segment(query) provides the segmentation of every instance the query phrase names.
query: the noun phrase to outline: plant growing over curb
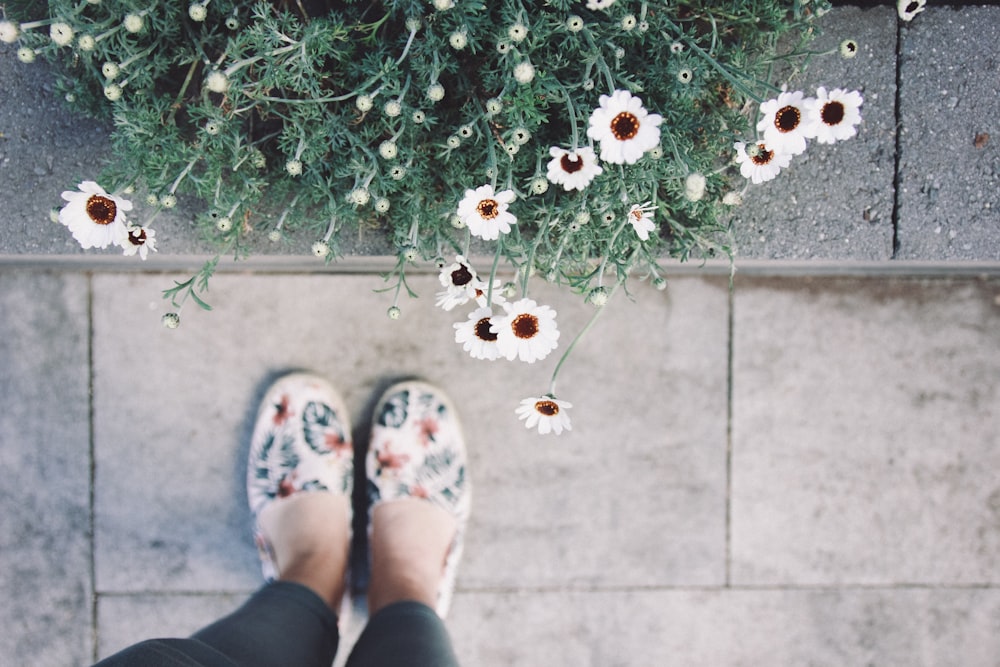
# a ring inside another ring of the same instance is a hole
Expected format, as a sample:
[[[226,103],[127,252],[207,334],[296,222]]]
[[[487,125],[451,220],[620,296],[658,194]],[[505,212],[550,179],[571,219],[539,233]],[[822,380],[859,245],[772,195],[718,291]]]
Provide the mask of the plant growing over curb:
[[[529,275],[564,284],[600,309],[631,277],[665,285],[658,262],[728,254],[725,208],[739,199],[735,171],[756,181],[772,178],[791,155],[754,133],[760,116],[780,110],[757,106],[781,92],[771,79],[779,63],[802,63],[826,0],[688,0],[678,3],[607,0],[485,3],[480,0],[197,0],[191,4],[153,0],[24,0],[7,3],[0,40],[16,44],[18,57],[27,64],[39,57],[61,63],[59,90],[76,107],[113,120],[113,154],[94,184],[63,196],[76,206],[73,227],[66,206],[59,216],[73,231],[143,257],[156,247],[152,224],[158,211],[175,206],[179,195],[192,195],[203,204],[195,216],[199,232],[217,243],[221,254],[246,255],[249,240],[264,236],[279,243],[290,230],[304,230],[315,239],[305,251],[328,263],[341,255],[342,239],[361,228],[381,232],[395,246],[399,261],[387,280],[396,296],[388,313],[397,318],[407,268],[419,261],[436,261],[442,269],[441,307],[476,304],[469,321],[456,323],[456,337],[476,357],[539,360],[557,346],[558,332],[547,311],[528,297]],[[80,220],[83,191],[125,209],[122,197],[136,192],[142,200],[116,234],[97,234]],[[559,362],[548,393],[518,412],[528,425],[558,432],[570,426],[553,391]],[[202,295],[218,262],[217,256],[196,275],[164,293],[179,309],[188,298],[207,308]],[[465,258],[474,253],[494,255],[488,277],[479,277]],[[842,139],[861,120],[850,117],[850,127],[824,134]],[[803,121],[802,141],[820,132]],[[848,93],[821,89],[825,99]],[[534,319],[534,330],[516,328]]]

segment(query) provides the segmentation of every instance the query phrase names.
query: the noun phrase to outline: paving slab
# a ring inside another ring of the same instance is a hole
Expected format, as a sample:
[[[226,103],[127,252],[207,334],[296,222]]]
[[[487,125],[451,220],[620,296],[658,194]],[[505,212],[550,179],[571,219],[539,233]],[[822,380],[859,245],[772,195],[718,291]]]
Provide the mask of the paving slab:
[[[930,6],[915,19],[901,28],[900,88],[899,253],[900,258],[922,258],[999,260],[1000,254],[1000,97],[996,92],[1000,86],[1000,7],[991,6],[954,8]]]
[[[456,596],[449,622],[459,656],[467,665],[550,665],[554,667],[629,667],[653,665],[703,665],[797,667],[841,667],[845,665],[881,665],[994,667],[1000,648],[997,620],[1000,615],[1000,590],[978,590],[730,590],[650,590],[583,592],[513,592],[473,593]]]
[[[138,642],[153,638],[186,637],[235,610],[247,597],[241,594],[163,594],[101,595],[97,605],[97,614],[99,631],[97,641],[98,659],[102,659]]]
[[[0,465],[6,479],[0,490],[0,587],[5,601],[0,612],[0,665],[66,665],[87,663],[91,655],[92,616],[90,484],[88,279],[84,275],[0,270],[0,393],[5,403],[0,415]]]
[[[926,584],[995,585],[1000,579],[1000,417],[1000,284],[996,279],[885,280],[823,279],[788,281],[750,279],[739,281],[734,301],[732,504],[732,582],[745,585]]]
[[[896,30],[897,17],[894,7],[880,6],[868,8],[839,7],[823,17],[819,25],[822,32],[810,45],[810,50],[833,54],[813,56],[804,73],[791,73],[787,90],[800,90],[811,96],[819,86],[859,91],[863,94],[862,122],[855,137],[829,146],[814,142],[771,182],[747,186],[742,205],[734,209],[732,222],[737,252],[743,258],[776,259],[884,260],[892,259],[895,160]],[[843,59],[836,52],[841,42],[848,38],[856,40],[860,48],[854,59]],[[931,254],[921,259],[937,259]]]
[[[573,403],[574,431],[550,440],[526,430],[513,413],[521,398],[545,393],[555,357],[534,365],[473,360],[453,340],[452,324],[467,313],[433,308],[436,276],[414,277],[409,284],[424,296],[402,304],[404,316],[394,323],[384,315],[391,297],[371,291],[382,283],[371,276],[216,276],[210,296],[224,307],[213,313],[183,312],[181,328],[169,331],[159,324],[158,292],[172,276],[98,275],[94,280],[97,580],[99,592],[252,590],[260,577],[249,535],[243,477],[249,428],[265,383],[285,369],[310,368],[331,378],[340,388],[360,425],[378,389],[390,378],[415,373],[441,385],[458,398],[470,445],[470,465],[477,492],[460,585],[635,585],[685,582],[720,583],[724,575],[724,525],[727,293],[724,279],[676,279],[665,292],[640,288],[633,303],[623,298],[613,302],[561,372],[560,396]],[[531,293],[558,310],[563,349],[594,311],[592,307],[540,284]],[[635,355],[608,354],[623,349],[642,350]],[[366,428],[357,426],[356,439],[364,438]]]

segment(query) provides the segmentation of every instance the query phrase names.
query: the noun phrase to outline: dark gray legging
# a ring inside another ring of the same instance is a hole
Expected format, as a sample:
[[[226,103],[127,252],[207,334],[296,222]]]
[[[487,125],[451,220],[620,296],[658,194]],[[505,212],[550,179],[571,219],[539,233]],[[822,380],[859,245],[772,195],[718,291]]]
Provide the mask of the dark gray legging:
[[[141,666],[148,667],[331,667],[339,642],[336,615],[317,595],[303,585],[286,582],[276,582],[263,587],[235,612],[198,632],[188,639],[155,639],[134,645],[98,663],[99,667]],[[458,667],[445,625],[431,608],[418,602],[399,602],[386,607],[372,616],[348,659],[347,667]]]

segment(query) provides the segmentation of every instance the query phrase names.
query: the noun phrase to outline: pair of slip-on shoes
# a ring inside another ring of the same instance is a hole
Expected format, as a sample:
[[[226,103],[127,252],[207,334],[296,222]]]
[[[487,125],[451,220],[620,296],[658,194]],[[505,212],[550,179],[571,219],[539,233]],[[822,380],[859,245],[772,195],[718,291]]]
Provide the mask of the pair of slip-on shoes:
[[[466,473],[466,447],[457,414],[449,399],[437,388],[423,381],[406,381],[391,386],[376,403],[366,461],[369,530],[372,509],[380,503],[408,497],[420,497],[445,509],[456,518],[457,529],[445,562],[436,608],[437,613],[443,618],[449,609],[471,504],[471,488]],[[354,478],[354,449],[348,412],[339,393],[324,379],[308,373],[295,373],[282,377],[268,388],[259,410],[251,442],[247,472],[247,493],[255,524],[255,536],[265,580],[277,578],[272,549],[262,531],[259,519],[264,508],[276,500],[301,492],[324,491],[352,497]]]

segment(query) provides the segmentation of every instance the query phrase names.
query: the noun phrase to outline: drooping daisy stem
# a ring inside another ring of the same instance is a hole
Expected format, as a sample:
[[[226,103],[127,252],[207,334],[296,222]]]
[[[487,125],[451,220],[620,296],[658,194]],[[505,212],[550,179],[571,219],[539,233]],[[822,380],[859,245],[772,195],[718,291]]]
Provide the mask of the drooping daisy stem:
[[[169,189],[169,194],[174,194],[182,181],[189,174],[193,167],[201,158],[201,155],[191,160],[177,177]]]
[[[611,290],[608,295],[608,300],[605,304],[597,307],[587,324],[577,334],[563,353],[554,369],[550,380],[548,394],[553,397],[556,396],[556,384],[559,373],[563,365],[581,339],[591,330],[617,290],[621,283],[620,279]]]
[[[538,231],[532,244],[525,262],[522,280],[522,295],[527,296],[528,286],[528,280],[531,274],[531,268],[534,264],[534,260],[537,249],[545,238],[551,220],[551,216],[546,216]]]
[[[492,298],[495,279],[499,264],[500,259],[503,253],[503,235],[500,235],[497,241],[497,248],[491,268],[487,289],[487,305],[492,306],[493,302]]]

